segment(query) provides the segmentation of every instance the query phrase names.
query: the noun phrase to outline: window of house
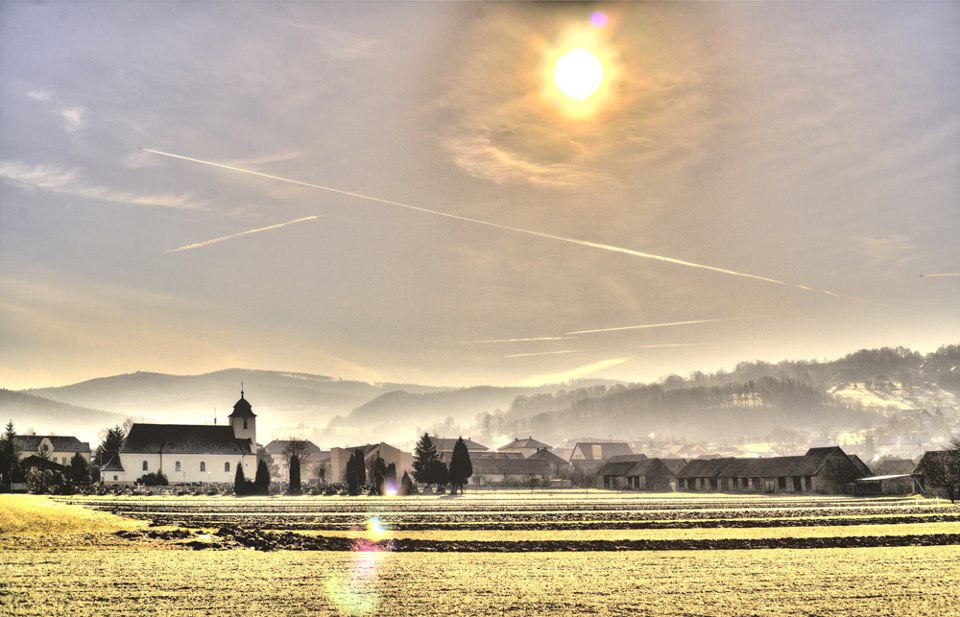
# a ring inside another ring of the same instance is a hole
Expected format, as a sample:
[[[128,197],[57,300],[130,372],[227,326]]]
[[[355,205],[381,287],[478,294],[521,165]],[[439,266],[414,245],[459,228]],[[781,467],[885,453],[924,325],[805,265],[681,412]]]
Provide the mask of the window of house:
[[[176,472],[180,472],[181,470],[181,463],[180,461],[176,461],[175,464],[175,470]]]
[[[142,470],[144,471],[148,471],[148,461],[144,460],[142,463]]]
[[[229,472],[230,470],[230,464],[229,462],[225,462],[224,465],[224,470],[225,472]]]
[[[113,481],[118,481],[118,476],[116,475],[113,476]]]
[[[204,461],[201,461],[200,464],[200,472],[205,472],[206,470],[206,465]]]

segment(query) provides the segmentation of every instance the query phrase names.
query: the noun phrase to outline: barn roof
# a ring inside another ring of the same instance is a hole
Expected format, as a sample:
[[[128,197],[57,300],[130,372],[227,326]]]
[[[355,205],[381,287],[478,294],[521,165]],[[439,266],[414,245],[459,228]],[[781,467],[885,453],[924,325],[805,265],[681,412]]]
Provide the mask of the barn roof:
[[[714,459],[696,459],[692,460],[683,467],[677,475],[678,478],[703,478],[718,477],[725,466],[736,459],[730,458],[716,458]]]
[[[228,426],[180,425],[174,424],[133,424],[121,449],[121,453],[202,454],[253,454],[250,441],[236,438],[232,427]]]
[[[457,438],[442,438],[431,436],[431,441],[438,451],[452,451],[457,441]],[[475,442],[468,438],[463,439],[468,450],[490,450],[487,446]]]
[[[585,460],[601,460],[605,461],[617,456],[634,454],[626,442],[578,442],[573,449],[575,453],[578,449],[583,455]],[[600,447],[601,455],[599,458],[594,458],[593,453],[594,446]]]
[[[883,459],[874,464],[874,470],[879,475],[912,474],[916,468],[916,463],[908,459],[889,458]]]
[[[549,475],[552,469],[550,463],[545,460],[538,460],[507,458],[480,458],[472,461],[473,475],[481,474],[494,475],[500,474],[519,475]]]
[[[529,457],[528,460],[544,460],[553,465],[559,465],[557,464],[567,465],[569,464],[567,460],[548,450],[544,449],[540,449]]]
[[[630,455],[622,455],[614,456],[607,460],[596,473],[597,476],[626,476],[628,472],[640,462],[648,460],[645,454],[632,454]]]
[[[29,469],[50,470],[62,472],[66,470],[66,467],[50,460],[36,455],[31,455],[21,460],[19,464],[23,470]]]
[[[688,461],[684,459],[660,458],[659,460],[675,475],[679,474],[680,470],[682,470]]]
[[[516,438],[511,442],[497,449],[501,451],[513,449],[545,448],[550,448],[549,445],[534,439],[532,437],[525,438]]]
[[[849,459],[863,476],[873,476],[873,471],[855,454],[847,455]]]

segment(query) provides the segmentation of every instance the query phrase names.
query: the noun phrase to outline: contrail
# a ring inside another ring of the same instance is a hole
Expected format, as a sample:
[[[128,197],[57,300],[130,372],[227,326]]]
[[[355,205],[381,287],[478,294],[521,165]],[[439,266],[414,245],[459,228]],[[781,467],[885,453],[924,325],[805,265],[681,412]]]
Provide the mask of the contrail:
[[[730,320],[730,318],[724,319],[712,319],[696,320],[639,325],[616,327],[576,331],[565,333],[568,335],[575,335],[608,332],[629,330],[655,328],[677,326],[694,324],[711,323]]]
[[[172,153],[141,147],[142,151],[173,158],[297,185],[326,191],[451,219],[568,243],[662,262],[780,285],[869,304],[878,304],[873,301],[758,275],[638,251],[622,247],[540,232],[424,208],[404,203],[279,176]]]
[[[165,251],[169,253],[191,250],[204,247],[221,242],[247,235],[280,228],[302,222],[314,220],[320,218],[314,215],[282,223],[259,228],[252,229],[208,240],[183,246]]]
[[[922,278],[941,277],[955,277],[960,276],[960,272],[953,272],[951,273],[935,273],[921,274],[918,276]]]
[[[502,339],[482,340],[472,341],[461,341],[460,344],[492,344],[503,343],[526,342],[547,341],[570,340],[576,337],[566,336],[545,336],[543,337],[532,337],[524,338]]]
[[[553,351],[507,355],[503,356],[505,358],[510,358],[525,357],[547,355],[568,354],[573,353],[577,353],[585,351],[580,349],[576,349],[572,350],[567,350]]]

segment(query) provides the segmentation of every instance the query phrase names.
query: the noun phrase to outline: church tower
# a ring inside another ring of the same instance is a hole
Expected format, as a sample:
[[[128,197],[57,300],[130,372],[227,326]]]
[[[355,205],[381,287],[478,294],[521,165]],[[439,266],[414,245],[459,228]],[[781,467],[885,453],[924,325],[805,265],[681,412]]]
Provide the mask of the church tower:
[[[249,439],[251,444],[251,452],[256,452],[256,416],[253,412],[250,404],[244,397],[244,392],[241,388],[241,396],[234,406],[233,411],[229,416],[229,420],[237,439]]]

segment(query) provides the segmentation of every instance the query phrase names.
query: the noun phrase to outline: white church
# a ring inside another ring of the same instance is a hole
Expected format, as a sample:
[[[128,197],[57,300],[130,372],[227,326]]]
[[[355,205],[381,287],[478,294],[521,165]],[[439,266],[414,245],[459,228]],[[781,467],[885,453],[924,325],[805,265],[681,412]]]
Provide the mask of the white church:
[[[144,474],[163,472],[170,484],[191,483],[233,483],[238,465],[242,466],[246,478],[252,480],[256,472],[256,417],[241,388],[241,396],[234,406],[227,426],[164,424],[133,424],[119,453],[108,461],[101,471],[101,478],[106,485],[133,484]]]

